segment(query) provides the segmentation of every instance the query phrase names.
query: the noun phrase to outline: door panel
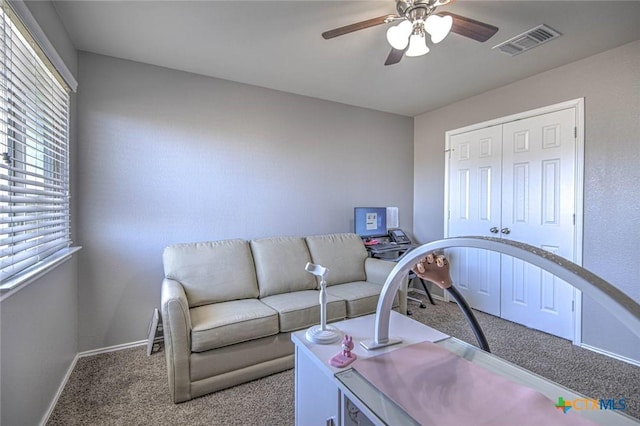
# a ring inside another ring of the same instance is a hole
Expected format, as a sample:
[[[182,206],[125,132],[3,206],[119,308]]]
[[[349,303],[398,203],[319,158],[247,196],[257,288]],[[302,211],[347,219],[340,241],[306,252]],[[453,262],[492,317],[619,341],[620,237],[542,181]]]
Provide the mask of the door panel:
[[[498,229],[500,225],[501,155],[501,148],[502,131],[500,125],[453,136],[450,141],[449,186],[449,221],[448,236],[482,235],[487,236],[496,236],[489,231],[492,227]],[[494,315],[500,315],[500,259],[499,254],[482,250],[461,248],[447,251],[452,267],[451,273],[453,281],[472,307]]]
[[[501,262],[502,266],[502,288],[501,317],[551,334],[571,340],[573,336],[573,314],[572,310],[573,288],[568,284],[545,271],[509,256],[502,256]]]
[[[573,109],[556,112],[504,124],[502,188],[503,193],[502,226],[510,229],[507,238],[528,243],[539,247],[543,244],[559,247],[559,255],[570,259],[574,258],[573,238],[574,228],[573,224],[575,209],[574,203],[575,149],[574,128],[576,124]],[[526,151],[520,139],[521,134],[527,134]]]
[[[502,188],[503,195],[502,228],[510,231],[502,237],[527,243],[553,252],[570,260],[574,260],[574,212],[575,140],[574,136],[575,112],[570,109],[503,124],[503,159]],[[507,256],[502,256],[502,290],[501,317],[568,339],[573,339],[573,287],[539,269]]]

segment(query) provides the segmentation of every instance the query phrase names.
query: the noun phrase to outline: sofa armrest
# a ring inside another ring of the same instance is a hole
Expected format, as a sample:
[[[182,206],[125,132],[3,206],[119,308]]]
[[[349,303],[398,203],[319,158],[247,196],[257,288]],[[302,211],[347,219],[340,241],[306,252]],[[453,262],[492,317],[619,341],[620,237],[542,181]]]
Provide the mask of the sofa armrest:
[[[161,306],[164,340],[164,348],[166,356],[170,392],[174,402],[181,402],[191,399],[190,378],[191,330],[191,323],[188,302],[183,287],[179,282],[169,279],[163,279],[161,294]]]
[[[367,258],[365,261],[365,267],[366,281],[372,283],[380,285],[384,285],[384,284],[392,269],[395,267],[396,263],[391,261],[381,259],[373,258]]]
[[[365,261],[365,273],[367,282],[373,283],[382,286],[385,284],[387,278],[392,270],[395,266],[397,262],[374,258],[367,258]],[[407,311],[407,300],[408,276],[404,278],[403,282],[398,291],[399,303],[399,312],[406,315]]]

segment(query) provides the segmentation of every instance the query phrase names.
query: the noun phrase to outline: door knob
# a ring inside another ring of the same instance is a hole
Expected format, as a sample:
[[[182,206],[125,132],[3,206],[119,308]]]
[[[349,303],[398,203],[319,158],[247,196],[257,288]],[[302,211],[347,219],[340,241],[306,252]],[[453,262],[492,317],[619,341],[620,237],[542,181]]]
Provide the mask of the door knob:
[[[493,228],[490,228],[490,232],[496,234],[499,232],[499,228],[495,227],[491,227]]]
[[[510,229],[505,227],[500,230],[500,232],[506,235],[510,234]]]

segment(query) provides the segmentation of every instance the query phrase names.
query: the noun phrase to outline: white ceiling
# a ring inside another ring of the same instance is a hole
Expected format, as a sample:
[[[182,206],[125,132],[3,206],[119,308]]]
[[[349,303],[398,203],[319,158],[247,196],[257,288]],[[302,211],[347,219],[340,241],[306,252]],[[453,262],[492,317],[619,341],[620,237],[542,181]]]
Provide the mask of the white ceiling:
[[[480,43],[452,33],[425,56],[404,59],[397,65],[383,66],[390,49],[385,37],[386,25],[366,29],[326,41],[319,35],[324,31],[363,20],[395,12],[395,1],[187,1],[64,1],[54,0],[54,4],[77,49],[328,100],[409,116],[413,116],[632,41],[640,39],[640,1],[494,1],[460,0],[440,8],[500,27],[498,33],[486,43]],[[563,33],[561,37],[518,56],[510,57],[493,49],[495,45],[543,23]]]

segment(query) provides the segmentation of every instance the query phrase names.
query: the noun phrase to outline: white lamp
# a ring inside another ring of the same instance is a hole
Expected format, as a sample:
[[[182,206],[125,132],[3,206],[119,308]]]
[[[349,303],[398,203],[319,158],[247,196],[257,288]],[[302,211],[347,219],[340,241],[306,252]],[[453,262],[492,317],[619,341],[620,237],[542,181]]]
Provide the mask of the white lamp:
[[[306,335],[307,340],[313,343],[324,344],[329,344],[335,342],[341,338],[342,334],[337,328],[326,324],[326,307],[327,303],[326,284],[325,277],[329,270],[322,266],[308,262],[304,270],[320,278],[320,286],[321,288],[319,297],[320,309],[321,313],[320,318],[320,324],[312,327],[307,330]]]
[[[410,21],[405,20],[398,25],[390,27],[387,32],[387,39],[390,45],[395,49],[400,50],[404,50],[407,46],[409,42],[409,36],[412,31],[412,25]]]
[[[436,15],[430,15],[425,22],[425,28],[427,32],[431,35],[431,41],[434,43],[439,43],[447,36],[451,29],[453,22],[453,18],[449,15],[443,16],[443,17]]]
[[[425,36],[423,32],[415,33],[411,35],[409,42],[409,47],[405,54],[406,56],[410,57],[414,57],[423,55],[429,52],[429,49],[426,44]]]

